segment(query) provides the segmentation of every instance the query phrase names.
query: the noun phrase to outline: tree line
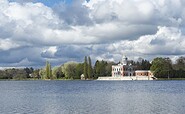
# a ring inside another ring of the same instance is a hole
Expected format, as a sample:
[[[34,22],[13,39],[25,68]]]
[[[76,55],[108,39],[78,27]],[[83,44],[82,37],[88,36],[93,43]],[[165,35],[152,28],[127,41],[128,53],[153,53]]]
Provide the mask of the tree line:
[[[150,69],[153,73],[155,77],[160,78],[185,78],[185,57],[179,57],[175,62],[174,64],[170,58],[166,58],[158,57],[156,58],[152,61],[152,65],[151,65]]]
[[[17,69],[14,68],[10,69],[0,70],[0,79],[14,79],[18,80],[27,79],[44,79],[42,80],[51,79],[81,79],[81,76],[83,73],[84,79],[96,79],[101,76],[111,76],[112,70],[112,65],[117,65],[118,63],[111,62],[102,60],[96,60],[94,66],[92,65],[91,58],[86,56],[84,58],[84,62],[79,63],[77,62],[67,62],[59,66],[56,66],[52,67],[49,61],[46,61],[46,64],[44,68],[38,69],[29,68]],[[185,78],[185,57],[179,57],[174,64],[173,62],[172,64],[172,60],[169,58],[156,57],[158,58],[153,59],[152,63],[144,59],[140,59],[140,61],[136,61],[130,60],[128,64],[133,64],[131,65],[135,66],[135,70],[151,70],[155,76],[155,77],[160,78]]]
[[[36,70],[34,72],[34,70],[31,66],[31,68],[17,69],[14,68],[10,69],[0,70],[0,79],[13,79],[20,80],[24,79],[31,78],[31,74],[35,74]]]
[[[56,66],[52,67],[49,61],[46,61],[46,66],[40,69],[33,69],[32,67],[30,68],[18,69],[14,68],[10,69],[0,70],[0,79],[14,79],[18,80],[27,79],[41,79],[45,80],[50,79],[81,79],[81,75],[83,74],[84,75],[84,79],[95,79],[99,77],[97,76],[111,76],[112,65],[116,63],[113,62],[110,62],[102,60],[100,61],[98,60],[96,61],[94,66],[92,65],[91,58],[86,56],[84,58],[84,62],[79,63],[77,62],[72,62],[74,61],[67,62],[59,66]]]

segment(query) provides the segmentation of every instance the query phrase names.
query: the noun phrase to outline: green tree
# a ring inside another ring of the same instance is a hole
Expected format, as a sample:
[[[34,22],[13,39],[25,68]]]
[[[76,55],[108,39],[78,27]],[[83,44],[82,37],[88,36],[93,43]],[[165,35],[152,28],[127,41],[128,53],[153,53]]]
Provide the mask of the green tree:
[[[45,66],[46,70],[46,78],[44,79],[50,79],[50,64],[47,60],[46,63],[46,68]]]
[[[60,67],[55,66],[54,68],[53,66],[52,73],[52,77],[53,79],[57,79],[57,77],[58,71]]]
[[[16,69],[15,68],[14,73],[13,79],[20,80],[27,79],[27,74],[25,70],[23,69]]]
[[[0,70],[0,79],[8,79],[9,78],[8,75],[7,75],[5,70]]]
[[[47,79],[46,76],[46,68],[43,68],[39,70],[39,75],[42,77],[40,78],[44,80]]]
[[[134,65],[135,65],[137,70],[149,70],[151,66],[151,63],[148,61],[142,58],[139,58],[137,62],[131,62],[133,66]]]
[[[28,67],[24,68],[24,70],[25,70],[27,74],[27,78],[32,78],[29,76],[33,73],[34,69],[32,67],[30,68],[26,68]]]
[[[15,74],[16,73],[14,68],[12,69],[6,69],[5,71],[8,79],[13,79],[13,78]]]
[[[106,69],[105,69],[108,63],[106,62],[108,61],[103,61],[102,59],[101,63],[101,67],[99,68],[101,68],[100,73],[101,76],[106,76],[107,74],[106,73]]]
[[[14,68],[10,69],[3,70],[1,71],[0,69],[0,79],[13,79],[18,80],[27,79],[27,72],[23,69],[17,69]]]
[[[176,61],[176,62],[173,66],[173,70],[174,68],[173,73],[173,77],[176,78],[185,78],[185,74],[184,76],[185,72],[185,57],[179,57]]]
[[[49,64],[49,72],[48,79],[52,79],[52,70],[50,62]]]
[[[185,70],[185,57],[179,57],[176,61],[176,62],[173,66],[174,69],[177,70]]]
[[[110,71],[108,74],[108,70],[107,72],[106,68],[108,64],[108,62],[102,60],[102,61],[97,60],[95,63],[94,69],[95,77],[96,78],[100,76],[106,76],[110,74]],[[110,66],[109,67],[110,69]],[[112,69],[112,68],[111,67],[111,69]]]
[[[142,70],[149,70],[151,66],[150,62],[146,60],[143,59],[141,65]]]
[[[106,66],[105,65],[106,76],[111,76],[112,74],[112,65],[116,64],[113,62],[108,62]]]
[[[78,63],[76,67],[76,75],[75,79],[80,79],[82,74],[83,74],[84,68],[84,63]]]
[[[92,77],[93,72],[92,74],[92,68],[91,59],[92,58],[88,57],[88,78],[91,79]]]
[[[65,77],[64,73],[62,71],[62,67],[60,66],[58,67],[54,67],[52,70],[52,75],[54,79],[58,79],[63,78]]]
[[[46,63],[46,68],[45,66],[46,72],[46,78],[44,79],[54,79],[52,76],[52,72],[51,65],[47,60]]]
[[[169,78],[170,74],[170,73],[172,70],[172,63],[170,59],[168,58],[164,58],[159,57],[155,58],[152,62],[152,64],[150,68],[150,69],[153,73],[155,77],[160,78]]]
[[[75,76],[76,78],[76,69],[77,63],[75,62],[69,62],[65,63],[62,67],[62,71],[65,75],[65,78],[68,79],[74,79]]]
[[[99,78],[97,77],[100,76],[100,63],[98,59],[95,63],[94,68],[95,78]]]
[[[39,73],[40,71],[40,69],[35,69],[32,74],[31,74],[34,79],[40,79],[41,77]]]
[[[86,80],[88,77],[88,69],[87,56],[85,56],[84,61],[84,73],[83,73],[85,77]]]

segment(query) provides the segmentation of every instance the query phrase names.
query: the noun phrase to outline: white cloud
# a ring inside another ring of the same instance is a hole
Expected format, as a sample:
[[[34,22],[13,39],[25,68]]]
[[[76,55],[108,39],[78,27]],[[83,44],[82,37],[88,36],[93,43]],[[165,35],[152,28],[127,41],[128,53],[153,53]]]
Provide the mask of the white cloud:
[[[108,46],[107,51],[111,51],[114,54],[120,54],[118,55],[124,54],[130,56],[131,58],[135,58],[134,56],[138,57],[141,56],[146,57],[151,59],[151,56],[155,57],[156,56],[168,56],[175,55],[173,56],[181,55],[185,55],[185,45],[184,47],[185,41],[185,36],[183,35],[182,34],[180,29],[173,27],[160,27],[159,25],[157,33],[156,34],[150,35],[144,35],[139,38],[139,39],[131,41],[127,40],[125,40],[111,44]]]
[[[50,48],[46,49],[42,52],[42,56],[47,58],[51,58],[55,57],[55,53],[57,52],[57,47],[55,46],[51,46],[53,47],[48,47]]]
[[[10,49],[19,47],[20,45],[13,42],[12,40],[8,39],[0,39],[0,50],[1,50],[5,51]]]
[[[161,7],[158,7],[163,3],[156,4],[156,2],[148,1],[144,0],[134,1],[129,1],[107,0],[109,1],[102,0],[94,2],[94,0],[89,1],[86,6],[90,7],[90,3],[93,8],[88,14],[92,16],[91,20],[96,22],[91,25],[65,25],[65,20],[63,20],[50,8],[46,6],[41,3],[27,3],[21,4],[14,2],[9,3],[5,0],[4,0],[3,5],[4,7],[0,8],[0,13],[2,24],[8,26],[6,27],[0,25],[0,28],[7,30],[6,33],[11,36],[3,36],[18,41],[25,42],[29,42],[29,45],[33,44],[42,45],[51,45],[49,46],[64,44],[79,44],[104,43],[108,43],[113,41],[117,41],[126,39],[131,40],[137,39],[140,35],[151,34],[155,33],[157,29],[158,23],[168,20],[167,25],[173,23],[180,26],[182,22],[181,16],[176,20],[170,13],[164,10],[164,14],[159,12]],[[9,25],[15,29],[6,29]],[[69,28],[65,30],[65,26],[69,26]],[[169,14],[167,18],[163,15]],[[3,21],[7,19],[9,21]],[[157,14],[159,15],[157,18]],[[154,19],[158,19],[157,21]]]
[[[124,24],[124,23],[133,24],[152,24],[150,25],[160,24],[167,25],[172,23],[169,22],[171,22],[170,18],[175,18],[179,19],[184,18],[183,14],[184,10],[184,4],[185,4],[183,0],[176,0],[178,1],[170,0],[134,0],[130,1],[126,0],[91,0],[87,3],[85,3],[86,6],[91,8],[93,10],[89,13],[92,17],[94,19],[98,22],[102,22],[103,23],[108,20],[113,22],[113,18],[116,18]]]
[[[83,60],[83,56],[89,55],[94,59],[102,59],[114,61],[118,61],[123,54],[130,56],[130,58],[135,58],[141,56],[151,59],[153,57],[157,56],[172,55],[179,56],[185,54],[185,42],[184,38],[185,30],[185,2],[181,0],[135,0],[130,1],[126,0],[91,0],[88,2],[76,1],[70,5],[62,4],[53,8],[48,7],[41,3],[23,2],[25,3],[15,2],[10,2],[7,0],[0,0],[0,51],[2,63],[17,63],[26,58],[31,62],[40,64],[47,59],[51,58],[55,63],[60,62],[64,62],[69,60]]]
[[[184,54],[185,50],[184,41],[185,43],[184,37],[181,32],[178,28],[170,27],[160,27],[157,29],[159,29],[157,33],[153,35],[148,35],[142,36],[137,40],[134,43],[134,50],[137,52],[145,54],[156,54],[167,55]]]
[[[178,55],[179,56],[185,55],[185,37],[182,33],[180,29],[173,27],[160,27],[159,25],[157,33],[155,34],[149,35],[145,35],[141,36],[137,39],[132,41],[127,40],[123,40],[105,45],[98,45],[94,46],[94,50],[98,50],[99,53],[92,56],[97,57],[97,59],[102,59],[100,58],[108,59],[116,61],[119,61],[122,55],[122,54],[127,55],[130,59],[134,59],[135,60],[140,57],[146,58],[151,60],[153,58],[157,56],[161,56],[163,57],[168,56],[174,60],[175,57],[176,59]],[[108,56],[111,54],[113,56]]]

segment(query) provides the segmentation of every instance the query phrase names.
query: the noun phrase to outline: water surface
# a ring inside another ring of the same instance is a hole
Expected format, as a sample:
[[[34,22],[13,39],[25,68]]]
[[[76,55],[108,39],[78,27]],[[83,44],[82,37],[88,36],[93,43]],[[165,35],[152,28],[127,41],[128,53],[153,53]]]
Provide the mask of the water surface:
[[[184,114],[185,110],[185,81],[0,81],[0,114]]]

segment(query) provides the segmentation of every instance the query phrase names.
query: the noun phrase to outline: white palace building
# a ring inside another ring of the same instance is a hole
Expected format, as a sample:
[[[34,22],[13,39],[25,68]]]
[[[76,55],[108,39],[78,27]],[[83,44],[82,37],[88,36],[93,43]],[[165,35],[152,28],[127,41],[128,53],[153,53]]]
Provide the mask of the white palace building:
[[[156,79],[153,75],[151,71],[149,70],[138,70],[134,69],[137,68],[131,64],[129,64],[128,59],[125,55],[124,57],[123,55],[122,60],[119,64],[115,65],[112,65],[112,76],[110,77],[99,77],[98,80],[152,80]]]

